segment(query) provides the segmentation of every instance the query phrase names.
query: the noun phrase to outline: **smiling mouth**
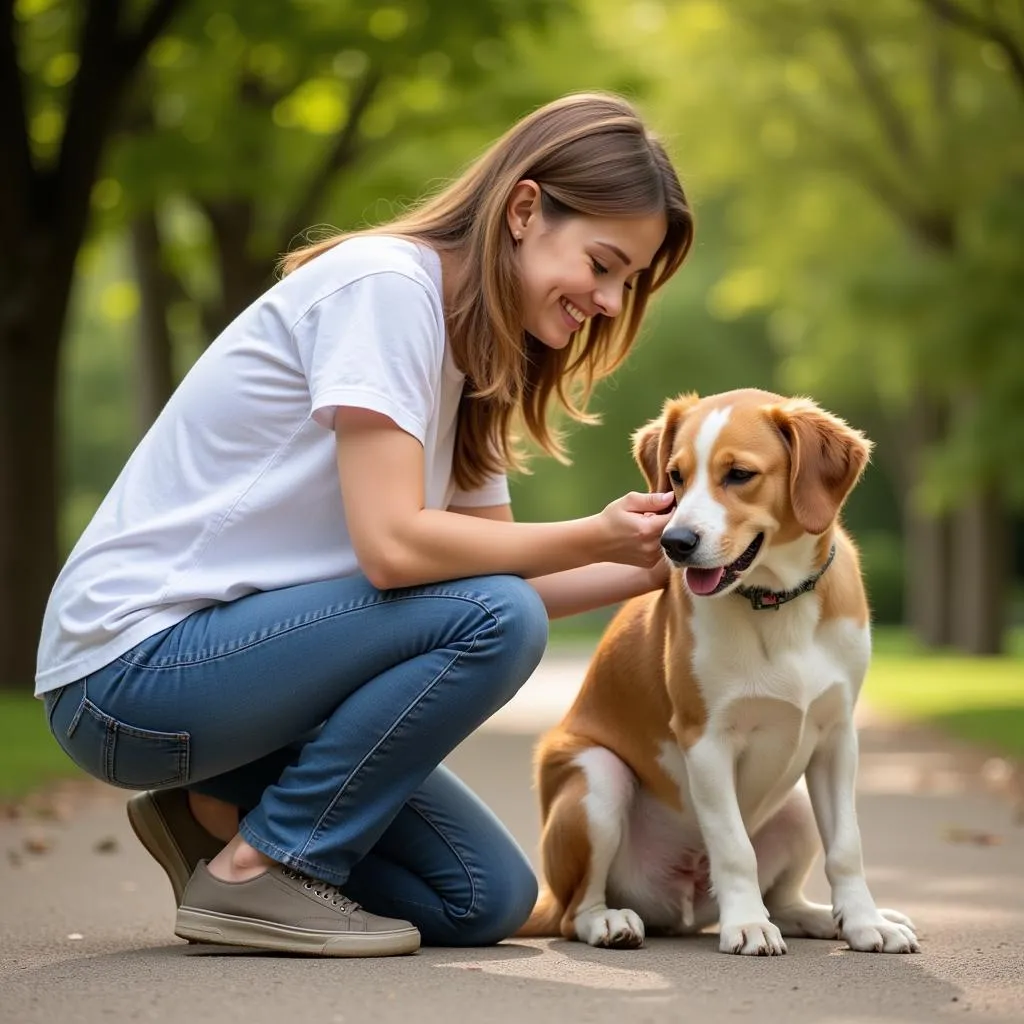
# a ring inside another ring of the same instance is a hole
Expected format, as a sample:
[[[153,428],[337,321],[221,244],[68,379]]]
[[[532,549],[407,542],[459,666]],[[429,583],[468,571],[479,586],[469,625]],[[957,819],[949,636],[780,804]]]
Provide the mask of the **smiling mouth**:
[[[734,561],[728,565],[709,568],[686,567],[685,574],[686,585],[695,596],[712,596],[724,590],[733,584],[745,570],[749,568],[759,551],[764,541],[764,533],[759,533],[743,553]]]
[[[559,303],[563,311],[566,315],[567,321],[571,321],[575,326],[576,329],[581,328],[586,320],[586,314],[577,306],[563,296]]]

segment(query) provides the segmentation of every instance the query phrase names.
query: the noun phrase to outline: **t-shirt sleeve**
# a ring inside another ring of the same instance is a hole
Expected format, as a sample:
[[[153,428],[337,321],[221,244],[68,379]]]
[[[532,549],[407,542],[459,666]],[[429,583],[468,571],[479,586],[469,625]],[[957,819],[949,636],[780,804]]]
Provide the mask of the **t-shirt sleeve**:
[[[511,501],[507,476],[503,473],[493,475],[486,479],[480,487],[467,491],[456,488],[450,500],[449,505],[457,507],[486,507],[510,504]]]
[[[291,329],[309,386],[312,418],[324,428],[332,429],[338,407],[352,406],[382,413],[423,444],[442,370],[444,347],[443,323],[439,323],[437,309],[426,286],[408,275],[391,270],[369,274],[342,287],[317,301]]]

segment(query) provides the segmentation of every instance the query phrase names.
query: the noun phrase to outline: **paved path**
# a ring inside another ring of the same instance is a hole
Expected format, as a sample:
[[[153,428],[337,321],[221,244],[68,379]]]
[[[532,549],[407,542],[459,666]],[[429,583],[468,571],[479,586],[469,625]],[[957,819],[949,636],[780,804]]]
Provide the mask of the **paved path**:
[[[603,951],[555,940],[505,943],[492,949],[426,950],[411,958],[327,962],[187,945],[173,937],[170,886],[132,837],[123,816],[124,793],[102,787],[70,788],[43,802],[43,813],[0,822],[0,1023],[5,1024],[96,1024],[121,1021],[363,1024],[501,1024],[506,1021],[707,1024],[751,1020],[783,1024],[902,1024],[943,1021],[1024,1023],[1024,834],[1007,801],[982,784],[982,758],[916,730],[906,730],[864,715],[860,808],[869,878],[880,903],[909,912],[918,925],[925,951],[916,957],[852,954],[836,942],[790,940],[787,958],[743,959],[718,954],[714,936],[652,941],[641,951]],[[487,800],[531,854],[538,840],[537,810],[529,782],[532,741],[569,702],[582,674],[579,659],[550,656],[516,700],[451,756],[449,764]],[[819,867],[810,894],[822,901],[828,895]]]

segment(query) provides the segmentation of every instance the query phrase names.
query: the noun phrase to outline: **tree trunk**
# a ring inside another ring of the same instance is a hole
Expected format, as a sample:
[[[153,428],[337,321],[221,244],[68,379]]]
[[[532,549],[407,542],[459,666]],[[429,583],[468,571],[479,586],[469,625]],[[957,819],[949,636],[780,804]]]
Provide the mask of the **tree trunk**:
[[[208,334],[207,343],[212,342],[218,333],[273,283],[275,253],[259,253],[254,251],[253,228],[255,221],[255,212],[250,198],[220,200],[207,203],[204,208],[211,225],[215,243],[220,293],[219,302],[204,309],[203,322]]]
[[[903,503],[905,595],[905,620],[918,640],[928,647],[946,647],[952,640],[949,594],[952,583],[949,515],[924,514],[916,497],[924,457],[930,446],[945,435],[946,413],[936,400],[920,394],[912,401],[905,438],[908,469],[906,479],[908,484]]]
[[[1009,523],[1000,497],[991,489],[974,496],[968,503],[957,510],[953,517],[951,585],[948,590],[952,642],[959,650],[976,655],[997,655],[1004,652],[1007,568],[1011,555]]]
[[[79,32],[78,70],[69,86],[63,134],[55,161],[45,165],[33,163],[28,139],[24,85],[12,25],[0,25],[0,80],[4,95],[0,107],[0,135],[4,156],[0,161],[0,493],[0,687],[23,688],[32,683],[41,617],[59,565],[57,400],[59,357],[75,262],[88,223],[90,196],[117,107],[145,53],[175,15],[181,0],[153,0],[128,32],[122,28],[125,3],[106,0],[84,5]]]
[[[168,310],[174,294],[174,283],[163,264],[163,250],[155,211],[149,209],[136,216],[131,228],[133,257],[141,298],[140,332],[136,350],[139,387],[138,391],[137,414],[141,435],[148,429],[170,396],[174,387],[173,344],[168,319]]]
[[[59,338],[62,319],[47,318],[42,325],[26,319],[5,323],[0,345],[0,689],[30,690],[35,672],[35,658],[44,607],[59,567],[57,516],[57,475],[58,457],[55,407]]]

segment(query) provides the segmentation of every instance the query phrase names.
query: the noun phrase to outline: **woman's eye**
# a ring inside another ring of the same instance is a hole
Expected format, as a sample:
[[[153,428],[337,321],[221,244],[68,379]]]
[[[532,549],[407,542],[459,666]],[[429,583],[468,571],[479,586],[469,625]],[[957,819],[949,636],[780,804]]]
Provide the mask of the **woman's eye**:
[[[608,268],[600,263],[592,257],[591,260],[593,270],[596,275],[600,276],[608,273]]]
[[[755,471],[734,467],[726,473],[725,482],[728,483],[739,484],[747,482],[757,475]]]

